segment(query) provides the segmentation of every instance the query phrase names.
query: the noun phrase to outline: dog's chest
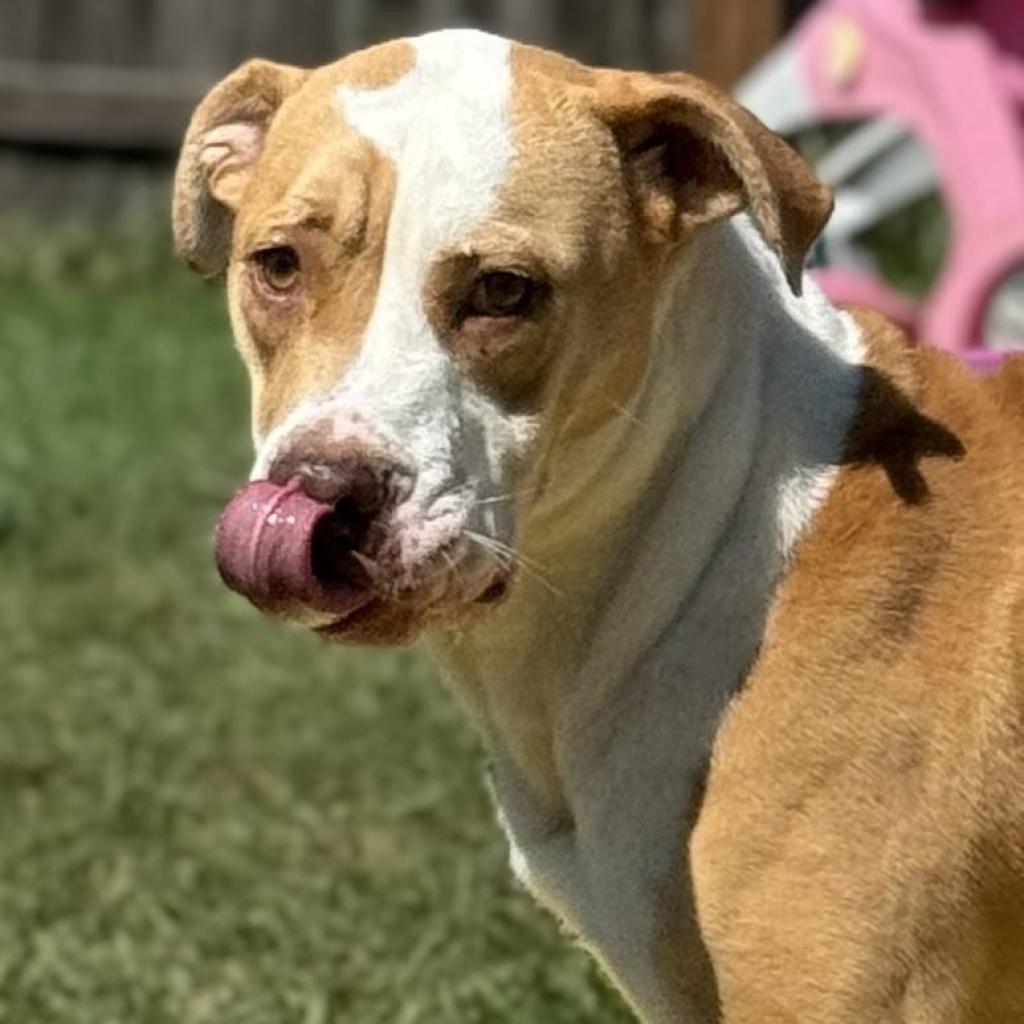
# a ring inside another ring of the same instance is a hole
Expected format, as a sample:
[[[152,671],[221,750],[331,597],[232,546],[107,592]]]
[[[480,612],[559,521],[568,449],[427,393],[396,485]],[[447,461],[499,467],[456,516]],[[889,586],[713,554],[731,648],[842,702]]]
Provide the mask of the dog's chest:
[[[604,967],[644,1021],[653,1024],[681,1019],[706,1020],[678,985],[678,962],[703,963],[702,947],[691,905],[686,853],[686,807],[695,796],[684,780],[700,775],[683,770],[671,773],[672,785],[638,788],[645,765],[621,775],[611,763],[578,793],[575,822],[552,825],[543,821],[513,771],[498,763],[492,771],[492,785],[500,821],[510,843],[510,863],[515,876],[540,903],[556,915]]]
[[[516,795],[509,794],[495,776],[494,785],[500,820],[510,845],[510,865],[517,879],[539,903],[555,914],[566,927],[598,959],[637,1007],[654,1007],[659,1001],[659,985],[650,937],[657,933],[659,877],[670,871],[667,837],[641,845],[618,830],[610,830],[598,842],[570,827],[538,829]]]
[[[492,779],[499,819],[509,843],[511,869],[519,882],[587,944],[600,944],[612,937],[617,941],[651,923],[654,891],[672,861],[668,829],[660,835],[647,835],[641,844],[637,835],[627,833],[627,828],[609,824],[597,837],[571,824],[540,825],[524,794],[495,771]]]

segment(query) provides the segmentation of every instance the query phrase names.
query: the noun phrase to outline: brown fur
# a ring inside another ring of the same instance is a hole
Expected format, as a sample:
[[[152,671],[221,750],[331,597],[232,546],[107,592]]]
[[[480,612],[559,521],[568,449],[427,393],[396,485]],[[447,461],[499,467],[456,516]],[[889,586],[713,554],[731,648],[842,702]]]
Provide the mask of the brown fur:
[[[909,349],[897,330],[876,315],[860,312],[875,371],[866,376],[863,414],[850,439],[849,461],[777,596],[762,653],[717,737],[704,808],[691,844],[700,923],[713,957],[726,1020],[733,1024],[883,1024],[992,1024],[1024,1020],[1024,544],[1024,465],[1018,449],[1024,430],[1024,369],[1014,362],[991,380],[976,379],[948,354]]]
[[[644,209],[657,237],[668,239],[746,208],[783,263],[790,286],[798,294],[808,251],[826,222],[833,206],[831,192],[810,173],[794,151],[750,114],[708,83],[681,72],[658,76],[612,72],[599,78],[597,90],[603,114],[636,153],[634,173]]]
[[[399,41],[364,51],[314,72],[258,61],[248,62],[213,89],[194,114],[180,158],[175,191],[175,231],[178,248],[190,263],[207,273],[221,273],[231,252],[231,269],[238,286],[230,290],[236,335],[253,379],[253,417],[256,430],[269,431],[302,398],[337,380],[356,354],[375,301],[395,183],[394,167],[365,137],[344,129],[339,108],[329,100],[337,87],[380,88],[400,79],[413,65],[411,46]],[[286,243],[297,247],[302,263],[302,286],[293,297],[269,300],[254,286],[250,255],[259,249]],[[233,122],[256,125],[262,134],[257,147],[243,160],[228,152],[219,164],[204,164],[201,158],[204,136]],[[225,183],[225,169],[235,180]]]

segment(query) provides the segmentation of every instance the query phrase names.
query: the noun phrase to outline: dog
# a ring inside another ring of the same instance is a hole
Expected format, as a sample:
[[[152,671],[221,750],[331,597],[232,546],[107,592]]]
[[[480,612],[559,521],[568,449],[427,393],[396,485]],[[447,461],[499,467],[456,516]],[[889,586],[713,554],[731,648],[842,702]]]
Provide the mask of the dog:
[[[423,639],[489,750],[493,789],[517,877],[591,951],[642,1021],[745,1024],[990,1024],[1024,1019],[1024,379],[1018,362],[983,380],[943,353],[915,348],[876,313],[833,308],[804,272],[807,254],[831,211],[831,195],[790,148],[726,96],[691,76],[592,69],[555,54],[465,29],[379,45],[312,72],[255,59],[216,85],[194,112],[178,163],[173,210],[177,250],[203,275],[225,275],[235,337],[252,380],[255,469],[217,527],[223,578],[267,613],[344,642],[392,645]]]

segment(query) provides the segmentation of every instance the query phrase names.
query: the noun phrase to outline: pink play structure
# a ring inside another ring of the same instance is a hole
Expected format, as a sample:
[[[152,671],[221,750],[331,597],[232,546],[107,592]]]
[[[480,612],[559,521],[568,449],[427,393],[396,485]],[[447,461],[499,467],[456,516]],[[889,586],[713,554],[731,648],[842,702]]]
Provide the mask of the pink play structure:
[[[826,266],[814,272],[828,294],[836,300],[874,305],[906,325],[923,342],[958,353],[981,370],[995,364],[1007,350],[1024,348],[1024,0],[823,0],[741,85],[738,98],[776,130],[788,136],[828,122],[863,122],[820,159],[817,171],[836,189],[837,209],[825,234]],[[950,236],[944,267],[931,293],[919,302],[895,292],[875,273],[870,255],[858,247],[858,234],[902,206],[939,188],[949,215]]]

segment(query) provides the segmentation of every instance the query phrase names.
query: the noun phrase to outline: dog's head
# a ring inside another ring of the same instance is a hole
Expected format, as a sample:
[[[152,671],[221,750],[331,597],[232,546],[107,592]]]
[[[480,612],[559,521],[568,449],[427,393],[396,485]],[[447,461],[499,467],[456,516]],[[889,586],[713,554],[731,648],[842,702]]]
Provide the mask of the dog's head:
[[[828,214],[830,197],[788,148],[730,100],[694,78],[589,69],[548,53],[473,32],[444,32],[372,48],[314,72],[254,60],[216,86],[197,109],[187,133],[176,178],[174,222],[177,247],[190,264],[208,276],[226,272],[236,340],[251,376],[253,429],[258,452],[252,484],[227,509],[219,531],[220,568],[229,582],[262,606],[353,641],[399,642],[493,604],[511,585],[518,526],[553,481],[544,471],[546,452],[601,430],[641,385],[647,371],[646,346],[673,257],[701,227],[746,208],[797,290],[806,253]]]

